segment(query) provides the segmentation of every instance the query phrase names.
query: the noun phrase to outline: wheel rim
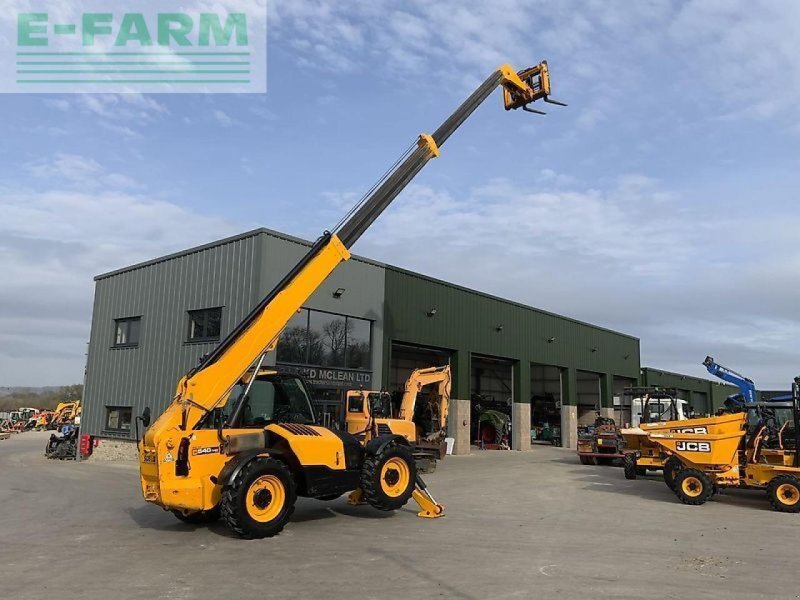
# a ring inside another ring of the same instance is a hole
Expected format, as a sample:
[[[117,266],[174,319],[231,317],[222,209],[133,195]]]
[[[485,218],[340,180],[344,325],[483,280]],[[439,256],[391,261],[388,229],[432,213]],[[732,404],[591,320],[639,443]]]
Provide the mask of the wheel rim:
[[[281,480],[276,476],[271,474],[259,477],[253,482],[248,490],[246,500],[247,511],[251,518],[259,522],[268,522],[276,518],[284,507],[286,496],[285,488]]]
[[[777,489],[777,497],[784,505],[793,506],[800,502],[800,490],[793,484],[785,483],[787,484],[781,484]]]
[[[406,490],[410,481],[410,471],[408,465],[405,460],[394,457],[386,461],[381,470],[381,486],[384,493],[391,497],[398,497]]]
[[[681,485],[682,490],[684,493],[686,495],[693,498],[697,497],[701,495],[703,489],[703,485],[701,481],[695,477],[691,476],[684,479]]]

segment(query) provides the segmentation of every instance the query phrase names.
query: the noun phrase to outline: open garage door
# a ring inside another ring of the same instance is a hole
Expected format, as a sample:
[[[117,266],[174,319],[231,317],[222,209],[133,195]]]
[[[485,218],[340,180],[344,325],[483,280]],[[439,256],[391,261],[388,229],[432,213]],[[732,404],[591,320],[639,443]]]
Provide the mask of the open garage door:
[[[471,359],[471,414],[472,440],[480,447],[490,449],[508,449],[511,444],[512,413],[513,403],[513,362],[506,359],[473,355]],[[527,428],[528,424],[521,424]]]
[[[577,406],[578,428],[594,425],[596,417],[596,412],[600,407],[600,375],[592,372],[578,370],[576,373],[577,385]]]
[[[414,369],[443,366],[450,363],[452,352],[448,350],[403,344],[394,342],[391,347],[391,354],[388,392],[403,392],[406,381]]]
[[[558,366],[531,364],[531,439],[532,443],[552,444],[554,440],[560,439],[561,419],[561,373]]]
[[[632,398],[624,393],[624,389],[636,386],[638,382],[634,379],[614,376],[613,381],[613,395],[614,419],[618,426],[626,426],[632,422],[632,417],[631,404]]]

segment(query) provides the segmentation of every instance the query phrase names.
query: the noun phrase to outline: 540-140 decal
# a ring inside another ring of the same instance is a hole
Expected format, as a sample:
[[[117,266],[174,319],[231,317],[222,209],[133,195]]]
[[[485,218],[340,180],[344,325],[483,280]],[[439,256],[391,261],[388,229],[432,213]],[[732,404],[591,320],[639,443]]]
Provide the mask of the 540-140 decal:
[[[199,456],[213,454],[220,454],[220,446],[212,446],[210,447],[200,447],[192,449],[192,456]]]

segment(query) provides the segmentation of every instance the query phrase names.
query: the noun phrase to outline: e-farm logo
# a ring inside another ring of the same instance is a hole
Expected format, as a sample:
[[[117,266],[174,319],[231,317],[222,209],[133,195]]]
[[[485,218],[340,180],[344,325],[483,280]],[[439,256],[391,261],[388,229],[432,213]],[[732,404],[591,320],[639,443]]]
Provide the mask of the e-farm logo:
[[[128,5],[133,11],[120,11],[118,2],[113,2],[113,10],[95,3],[81,3],[80,9],[56,13],[33,10],[17,13],[14,32],[4,32],[17,43],[6,46],[15,48],[12,69],[5,65],[0,90],[6,92],[235,92],[266,92],[266,0],[216,0],[213,4],[186,8],[186,0],[142,0]]]

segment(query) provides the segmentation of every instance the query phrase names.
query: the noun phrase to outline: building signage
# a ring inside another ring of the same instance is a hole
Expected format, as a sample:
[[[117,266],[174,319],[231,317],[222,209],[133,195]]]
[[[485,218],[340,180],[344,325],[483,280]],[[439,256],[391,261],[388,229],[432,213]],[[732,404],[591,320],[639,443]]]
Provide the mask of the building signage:
[[[312,385],[322,387],[331,387],[345,389],[369,388],[372,380],[372,371],[342,369],[323,367],[310,367],[280,364],[277,365],[281,371],[300,375]]]

